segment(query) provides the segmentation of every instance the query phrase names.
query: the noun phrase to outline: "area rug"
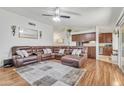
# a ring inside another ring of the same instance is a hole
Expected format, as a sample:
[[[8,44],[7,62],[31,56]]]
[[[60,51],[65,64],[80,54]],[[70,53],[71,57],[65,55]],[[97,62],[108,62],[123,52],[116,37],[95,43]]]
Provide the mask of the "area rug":
[[[84,75],[86,71],[85,69],[74,68],[69,66],[63,65],[60,63],[49,61],[42,61],[44,62],[36,63],[32,64],[18,68],[16,68],[17,73],[31,85],[34,86],[72,86],[77,85],[79,81]]]

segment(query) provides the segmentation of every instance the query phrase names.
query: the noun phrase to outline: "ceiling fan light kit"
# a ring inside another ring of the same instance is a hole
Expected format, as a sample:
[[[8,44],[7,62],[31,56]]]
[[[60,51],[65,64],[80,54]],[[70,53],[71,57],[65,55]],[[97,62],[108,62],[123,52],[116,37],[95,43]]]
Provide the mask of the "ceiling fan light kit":
[[[58,22],[62,21],[61,20],[61,18],[64,18],[69,19],[70,17],[71,16],[61,15],[60,14],[60,8],[58,7],[56,7],[54,13],[55,14],[42,14],[42,16],[52,16],[53,21]]]
[[[60,22],[61,21],[59,16],[54,16],[53,19],[53,21],[58,22]]]

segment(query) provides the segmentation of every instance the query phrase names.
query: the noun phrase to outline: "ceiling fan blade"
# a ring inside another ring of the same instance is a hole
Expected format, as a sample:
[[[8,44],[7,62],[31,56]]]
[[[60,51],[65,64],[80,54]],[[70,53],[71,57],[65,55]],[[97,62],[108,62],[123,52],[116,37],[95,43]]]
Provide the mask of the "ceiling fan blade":
[[[47,14],[42,14],[42,16],[53,16],[55,15]]]
[[[65,18],[70,18],[70,16],[60,15],[60,17]]]

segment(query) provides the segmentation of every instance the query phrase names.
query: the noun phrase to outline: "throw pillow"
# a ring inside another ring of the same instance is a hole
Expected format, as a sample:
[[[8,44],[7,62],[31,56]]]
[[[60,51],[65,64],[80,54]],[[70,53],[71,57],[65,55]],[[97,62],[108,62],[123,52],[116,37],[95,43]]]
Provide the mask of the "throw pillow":
[[[81,49],[78,49],[76,53],[77,56],[80,56],[81,52]]]
[[[23,52],[24,57],[28,57],[29,55],[26,50],[21,50],[22,54]]]
[[[75,49],[72,51],[72,55],[76,55],[77,49]]]
[[[24,56],[21,50],[18,50],[16,51],[17,55],[22,56],[20,57],[24,58]]]
[[[59,52],[59,54],[64,54],[65,49],[60,49]]]
[[[43,49],[44,54],[48,54],[47,50],[45,49]]]
[[[52,52],[52,50],[48,48],[47,51],[48,54],[51,54]]]

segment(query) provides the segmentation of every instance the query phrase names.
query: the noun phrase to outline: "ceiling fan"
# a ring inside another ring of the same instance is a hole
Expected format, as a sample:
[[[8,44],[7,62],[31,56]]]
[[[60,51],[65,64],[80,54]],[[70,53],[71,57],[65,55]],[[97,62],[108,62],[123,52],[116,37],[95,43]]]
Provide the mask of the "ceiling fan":
[[[42,14],[42,16],[52,16],[54,21],[56,22],[60,22],[61,20],[61,18],[66,18],[67,19],[72,18],[70,16],[62,15],[60,15],[60,8],[58,7],[56,7],[54,13],[55,14]]]

